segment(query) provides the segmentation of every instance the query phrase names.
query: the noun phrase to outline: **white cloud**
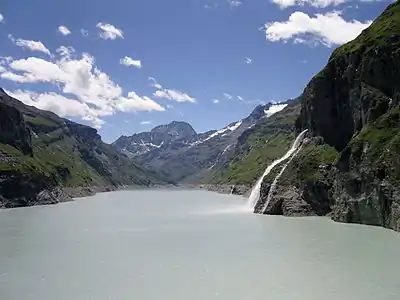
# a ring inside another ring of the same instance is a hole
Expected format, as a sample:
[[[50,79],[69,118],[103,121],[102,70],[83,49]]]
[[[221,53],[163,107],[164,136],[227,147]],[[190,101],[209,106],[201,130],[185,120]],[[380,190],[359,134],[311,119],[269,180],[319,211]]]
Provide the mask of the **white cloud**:
[[[58,27],[58,31],[63,35],[66,36],[71,34],[71,32],[66,26],[62,25]]]
[[[152,82],[151,83],[150,86],[155,87],[157,89],[163,89],[162,85],[158,83],[157,82],[155,78],[153,77],[148,77],[148,80]]]
[[[80,118],[92,121],[98,127],[99,124],[103,124],[96,114],[90,109],[88,105],[79,101],[65,97],[61,95],[54,93],[41,93],[41,94],[30,91],[22,90],[17,90],[15,91],[6,91],[9,95],[21,101],[27,105],[34,106],[40,109],[47,110],[51,111],[62,117],[80,117]]]
[[[310,16],[302,12],[297,11],[291,14],[288,21],[280,22],[274,22],[265,24],[265,31],[266,37],[269,41],[274,42],[282,41],[286,42],[291,40],[295,43],[300,43],[307,44],[311,43],[316,44],[322,44],[326,46],[337,45],[343,44],[352,40],[360,34],[362,30],[371,25],[372,21],[365,21],[364,23],[356,20],[347,21],[342,18],[340,12],[335,11],[324,14],[316,14],[315,17]]]
[[[166,109],[150,98],[139,96],[133,91],[124,96],[121,87],[110,79],[108,75],[96,67],[94,63],[94,58],[87,53],[83,53],[80,58],[75,59],[71,58],[71,54],[76,50],[70,47],[61,46],[57,51],[61,57],[57,60],[53,62],[44,59],[33,57],[17,60],[0,61],[4,63],[7,71],[0,74],[1,78],[20,83],[48,83],[61,90],[66,96],[50,93],[38,94],[28,91],[19,91],[18,96],[29,100],[34,105],[43,109],[49,109],[60,115],[67,116],[75,116],[92,122],[94,126],[99,127],[105,122],[99,118],[102,117],[112,115],[118,111],[128,112],[137,111],[163,111]],[[65,103],[62,105],[57,103]]]
[[[114,25],[110,24],[103,23],[99,23],[95,26],[101,30],[100,35],[101,38],[107,40],[107,39],[116,40],[114,39],[119,38],[123,39],[124,37],[123,32],[122,30],[115,27]]]
[[[213,99],[213,102],[214,104],[218,104],[220,101],[217,99]]]
[[[252,60],[253,61],[251,58],[247,57],[245,57],[245,64],[252,64]]]
[[[138,96],[135,92],[129,92],[127,97],[121,97],[116,105],[116,106],[119,110],[124,112],[141,111],[165,111],[165,108],[160,105],[150,98],[148,97],[142,97]]]
[[[153,123],[150,121],[143,121],[139,123],[142,125],[150,125]]]
[[[282,8],[286,8],[292,6],[298,6],[309,5],[314,7],[323,8],[327,7],[332,5],[335,6],[342,4],[348,1],[349,0],[272,0],[272,2],[278,5]]]
[[[223,93],[223,97],[224,95],[225,99],[230,100],[233,98],[232,95],[231,95],[227,93]]]
[[[159,90],[154,93],[153,95],[157,98],[163,98],[171,100],[178,102],[187,102],[196,103],[196,99],[183,92],[175,90],[165,89],[161,90]]]
[[[27,49],[31,51],[42,52],[50,56],[51,56],[51,53],[43,43],[39,41],[26,40],[22,39],[15,39],[12,35],[8,35],[9,38],[15,45],[24,49]]]
[[[67,57],[69,58],[72,54],[76,52],[74,48],[70,46],[69,47],[63,46],[61,46],[55,51],[61,55],[59,56]]]
[[[242,6],[242,1],[236,0],[227,0],[229,5],[231,8],[240,6],[241,4]]]
[[[0,73],[6,72],[8,70],[5,68],[5,64],[6,66],[11,60],[12,62],[12,57],[4,57],[0,56]]]
[[[0,12],[0,22],[1,24],[4,20],[4,17]]]
[[[152,95],[157,98],[163,98],[178,102],[188,102],[195,103],[197,102],[196,98],[192,97],[185,93],[177,90],[164,88],[161,84],[158,83],[154,77],[149,77],[148,79],[152,82],[151,86],[155,87],[158,90]]]
[[[120,59],[120,64],[127,66],[132,66],[140,69],[142,66],[141,61],[139,60],[134,60],[130,57],[126,56],[122,59]]]
[[[80,31],[83,37],[87,37],[89,34],[88,30],[84,29],[80,29]]]

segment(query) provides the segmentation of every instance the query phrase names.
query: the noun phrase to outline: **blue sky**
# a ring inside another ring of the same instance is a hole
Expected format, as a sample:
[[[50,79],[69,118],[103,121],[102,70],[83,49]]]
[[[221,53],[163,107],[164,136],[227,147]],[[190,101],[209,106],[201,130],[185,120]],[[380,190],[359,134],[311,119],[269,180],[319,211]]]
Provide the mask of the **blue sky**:
[[[65,1],[43,0],[1,0],[0,5],[0,38],[2,45],[0,52],[0,85],[13,95],[28,104],[53,111],[75,121],[97,127],[104,140],[109,142],[115,140],[119,135],[148,130],[154,126],[176,120],[188,121],[200,132],[221,127],[245,116],[258,104],[273,101],[283,101],[300,95],[306,84],[325,64],[334,48],[352,39],[385,9],[390,1],[298,0],[134,0],[73,0]]]

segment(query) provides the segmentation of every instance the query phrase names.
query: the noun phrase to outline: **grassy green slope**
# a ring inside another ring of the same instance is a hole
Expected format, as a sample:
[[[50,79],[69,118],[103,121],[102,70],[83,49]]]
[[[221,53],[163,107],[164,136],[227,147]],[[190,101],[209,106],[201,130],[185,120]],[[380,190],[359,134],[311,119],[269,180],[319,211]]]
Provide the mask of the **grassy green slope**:
[[[206,181],[219,184],[240,184],[249,185],[254,183],[262,174],[267,166],[274,160],[284,155],[294,141],[295,135],[294,129],[296,120],[300,112],[300,104],[297,99],[288,105],[285,109],[268,118],[264,119],[253,128],[248,130],[239,138],[239,142],[234,155],[229,165],[225,168],[213,174],[212,178]]]
[[[0,143],[0,169],[1,175],[7,177],[7,174],[17,174],[26,178],[49,178],[49,184],[57,183],[67,187],[90,186],[113,186],[123,184],[147,185],[164,182],[157,175],[138,166],[129,159],[115,150],[109,145],[103,143],[95,130],[87,126],[77,124],[61,118],[50,112],[40,110],[23,104],[17,100],[1,93],[1,102],[8,106],[17,108],[22,113],[25,124],[30,131],[32,154],[24,154],[21,150],[6,143]]]

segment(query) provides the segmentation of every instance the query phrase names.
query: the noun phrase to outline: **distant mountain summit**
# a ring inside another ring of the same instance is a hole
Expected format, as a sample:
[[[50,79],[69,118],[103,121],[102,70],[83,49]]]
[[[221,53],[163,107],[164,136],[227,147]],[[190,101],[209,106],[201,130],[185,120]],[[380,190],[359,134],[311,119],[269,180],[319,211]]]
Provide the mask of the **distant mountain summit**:
[[[220,129],[208,131],[204,133],[197,133],[190,124],[185,122],[175,121],[165,125],[158,126],[148,132],[137,133],[130,136],[122,136],[116,140],[113,144],[119,151],[134,159],[140,164],[161,173],[167,178],[175,182],[198,182],[199,179],[214,171],[227,162],[228,158],[233,152],[239,138],[243,133],[256,125],[261,119],[266,118],[285,108],[288,103],[274,104],[270,104],[257,106],[248,117],[230,124]]]
[[[175,141],[179,140],[179,141],[188,143],[196,141],[198,137],[196,132],[190,124],[180,121],[174,121],[165,125],[161,125],[154,128],[149,132],[138,133],[131,136],[122,136],[116,140],[113,144],[116,148],[130,157],[133,157],[144,154],[153,150],[158,149]]]

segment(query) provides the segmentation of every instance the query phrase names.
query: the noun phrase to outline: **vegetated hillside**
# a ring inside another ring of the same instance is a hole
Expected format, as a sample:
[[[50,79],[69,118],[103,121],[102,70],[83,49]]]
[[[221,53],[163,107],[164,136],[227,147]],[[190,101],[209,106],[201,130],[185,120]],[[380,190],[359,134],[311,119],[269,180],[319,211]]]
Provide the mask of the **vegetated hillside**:
[[[273,196],[266,213],[291,215],[330,214],[337,221],[377,225],[400,230],[400,63],[400,2],[398,1],[389,6],[370,27],[365,30],[353,41],[335,50],[324,69],[309,82],[301,97],[302,104],[301,115],[297,122],[297,132],[309,129],[309,139],[299,154],[287,168],[278,184],[277,193]],[[264,182],[260,201],[265,201],[274,176],[272,174]]]
[[[285,107],[285,103],[273,104],[261,105],[255,108],[249,116],[243,119],[232,123],[222,129],[209,131],[201,134],[196,133],[188,123],[175,121],[166,125],[159,126],[148,132],[139,133],[128,137],[122,137],[112,144],[123,153],[127,154],[134,158],[138,163],[162,174],[167,178],[175,182],[182,183],[214,183],[214,173],[216,173],[229,161],[242,134],[254,127],[260,121],[271,116],[275,112]]]
[[[139,167],[111,146],[102,142],[96,130],[90,127],[78,124],[59,117],[53,113],[25,105],[21,102],[9,96],[2,90],[0,90],[0,207],[26,206],[30,205],[54,203],[71,199],[60,187],[82,187],[113,188],[120,185],[150,185],[161,181],[156,174]]]
[[[295,137],[295,122],[300,113],[300,102],[298,98],[289,102],[287,106],[281,111],[267,118],[262,119],[253,127],[245,132],[238,138],[238,142],[230,159],[221,168],[216,171],[208,181],[219,184],[234,184],[252,186],[262,174],[267,166],[274,160],[284,155],[290,147]]]

